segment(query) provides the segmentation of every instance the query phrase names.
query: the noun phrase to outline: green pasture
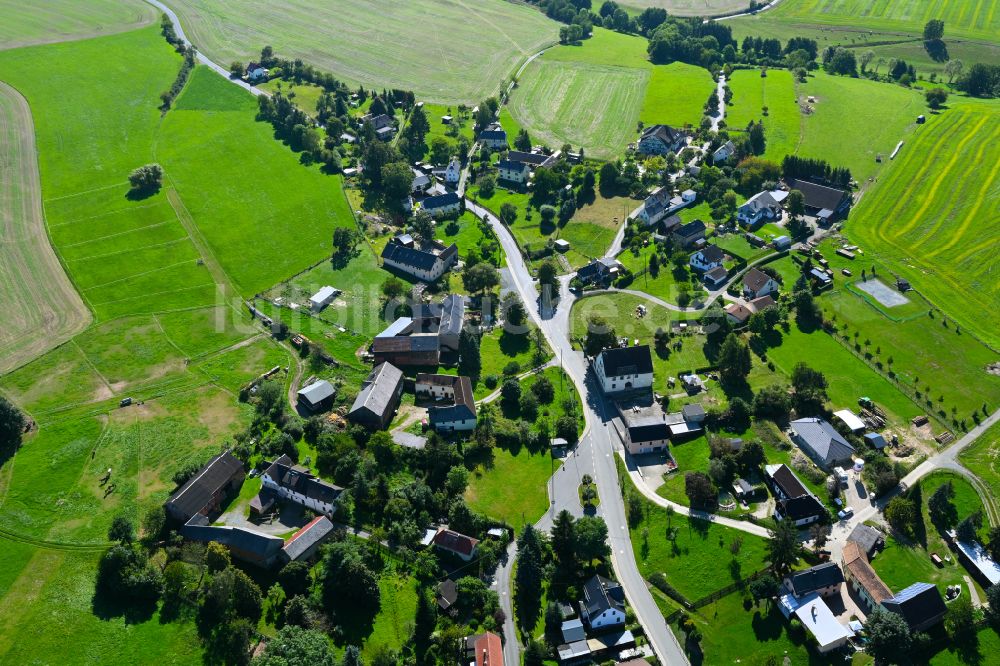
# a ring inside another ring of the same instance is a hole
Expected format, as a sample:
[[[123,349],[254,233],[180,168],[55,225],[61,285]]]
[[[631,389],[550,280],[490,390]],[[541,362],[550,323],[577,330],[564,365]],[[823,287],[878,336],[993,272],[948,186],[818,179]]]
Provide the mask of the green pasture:
[[[732,101],[727,105],[725,120],[730,133],[745,129],[751,121],[763,123],[765,130],[766,149],[763,157],[779,163],[785,155],[796,154],[801,137],[802,114],[798,105],[794,80],[790,71],[770,69],[766,72],[767,76],[762,78],[760,70],[735,70],[727,82],[733,93]],[[766,105],[767,113],[762,110]]]
[[[1000,119],[995,102],[962,101],[939,115],[930,116],[927,124],[917,130],[894,161],[851,213],[847,228],[849,235],[864,246],[879,261],[910,280],[912,285],[966,329],[993,345],[1000,341],[994,321],[982,315],[1000,308],[1000,283],[996,279],[999,211],[991,204],[1000,194]]]
[[[157,20],[158,13],[152,6],[140,0],[94,0],[82,3],[71,0],[58,0],[42,3],[28,3],[17,0],[0,0],[0,16],[4,17],[0,25],[0,49],[11,49],[29,45],[82,39],[135,29]]]
[[[959,457],[960,461],[986,485],[994,498],[1000,497],[1000,424],[991,427],[966,449],[961,452]]]
[[[715,84],[705,69],[685,64],[653,65],[646,57],[646,40],[598,28],[592,37],[576,45],[561,45],[551,49],[531,63],[521,76],[510,100],[511,127],[526,127],[532,135],[555,147],[565,143],[583,147],[586,153],[599,158],[610,159],[620,155],[629,142],[634,141],[639,121],[647,125],[661,123],[679,126],[699,123],[703,108]]]
[[[419,98],[442,103],[475,103],[499,90],[501,82],[526,58],[558,38],[558,24],[532,8],[498,0],[487,0],[473,5],[435,0],[419,0],[407,3],[380,3],[369,0],[350,0],[331,5],[313,0],[290,0],[276,4],[258,0],[225,6],[206,0],[183,0],[172,4],[192,42],[216,62],[246,61],[258,57],[262,46],[271,45],[279,56],[300,59],[351,84],[374,88],[413,90]]]
[[[747,3],[743,0],[628,0],[618,4],[639,12],[649,7],[666,9],[671,16],[699,16],[718,15],[747,9]]]
[[[280,79],[273,79],[255,86],[258,88],[272,93],[280,92],[285,96],[291,98],[295,104],[307,114],[312,115],[316,113],[318,100],[324,92],[322,87],[307,83],[297,83]]]
[[[206,358],[194,367],[215,384],[226,389],[235,394],[252,378],[259,376],[277,366],[285,368],[290,366],[289,352],[270,338],[262,337],[252,342]],[[279,378],[285,375],[279,374]]]
[[[298,156],[275,140],[270,124],[255,121],[256,100],[204,66],[195,70],[175,109],[166,115],[157,145],[157,155],[187,209],[224,269],[244,296],[253,295],[330,254],[332,230],[337,227],[354,228],[354,220],[342,189],[340,176],[323,175],[318,166],[300,166]]]

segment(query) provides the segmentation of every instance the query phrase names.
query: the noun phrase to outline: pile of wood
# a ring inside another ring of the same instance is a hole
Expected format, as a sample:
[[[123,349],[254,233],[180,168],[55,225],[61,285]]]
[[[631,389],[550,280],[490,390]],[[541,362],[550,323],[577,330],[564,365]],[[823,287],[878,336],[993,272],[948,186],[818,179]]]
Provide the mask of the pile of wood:
[[[938,443],[943,445],[952,442],[955,438],[954,434],[950,431],[946,431],[934,437]]]
[[[884,428],[886,424],[886,419],[884,413],[875,406],[874,411],[866,408],[861,408],[860,415],[869,430],[880,430]]]
[[[911,423],[915,426],[919,427],[928,424],[929,420],[927,415],[920,415],[911,419]]]

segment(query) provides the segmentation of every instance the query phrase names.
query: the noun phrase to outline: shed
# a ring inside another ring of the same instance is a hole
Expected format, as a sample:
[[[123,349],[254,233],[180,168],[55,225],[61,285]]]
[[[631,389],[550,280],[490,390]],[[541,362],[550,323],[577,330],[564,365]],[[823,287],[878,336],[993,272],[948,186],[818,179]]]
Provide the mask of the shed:
[[[310,302],[312,310],[317,312],[321,310],[333,300],[340,291],[331,286],[325,286],[310,297]]]
[[[881,450],[888,444],[881,434],[871,432],[873,433],[867,433],[863,436],[867,442],[877,449]]]
[[[553,245],[557,251],[562,252],[568,251],[571,246],[570,242],[564,239],[556,239],[553,243]]]
[[[775,249],[781,251],[789,249],[791,246],[791,241],[790,237],[786,235],[782,235],[777,237],[773,239],[772,244]]]
[[[853,432],[858,432],[865,429],[865,423],[855,414],[850,409],[843,409],[834,412],[834,416],[838,419]]]
[[[298,402],[313,411],[328,407],[331,402],[335,392],[333,387],[327,380],[320,380],[298,391]]]

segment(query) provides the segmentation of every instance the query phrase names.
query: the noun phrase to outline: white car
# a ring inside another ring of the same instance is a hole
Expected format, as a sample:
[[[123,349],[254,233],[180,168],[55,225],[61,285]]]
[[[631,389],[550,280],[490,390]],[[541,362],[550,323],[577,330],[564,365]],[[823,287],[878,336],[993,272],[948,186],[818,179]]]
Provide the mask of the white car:
[[[848,507],[838,512],[838,516],[840,520],[844,520],[848,519],[854,515],[853,508]]]

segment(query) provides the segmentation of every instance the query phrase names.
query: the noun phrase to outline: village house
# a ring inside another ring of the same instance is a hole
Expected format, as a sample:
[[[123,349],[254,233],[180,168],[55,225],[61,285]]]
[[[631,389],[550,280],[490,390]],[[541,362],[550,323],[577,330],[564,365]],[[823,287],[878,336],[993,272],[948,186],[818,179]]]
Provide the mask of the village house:
[[[210,516],[217,513],[222,503],[239,489],[245,478],[245,470],[243,464],[228,451],[214,457],[169,498],[165,505],[166,511],[171,518],[182,523],[186,522],[196,515]]]
[[[808,455],[824,470],[828,470],[832,467],[843,463],[852,461],[855,451],[854,447],[825,420],[813,417],[792,420],[789,427],[791,440],[804,452]]]
[[[497,126],[493,126],[479,133],[478,140],[484,145],[493,150],[502,150],[508,147],[507,132]]]
[[[864,554],[869,558],[873,557],[877,552],[884,548],[885,543],[883,533],[874,527],[862,523],[855,526],[851,533],[848,536],[848,541],[856,543]]]
[[[446,183],[456,185],[460,182],[462,169],[461,162],[458,157],[452,157],[444,171],[444,179]]]
[[[281,550],[281,559],[286,562],[297,561],[311,561],[317,554],[320,547],[334,532],[335,526],[326,516],[317,516],[291,536],[284,544]]]
[[[881,605],[884,600],[891,599],[893,595],[891,590],[881,579],[871,566],[868,559],[855,542],[848,542],[844,547],[842,553],[842,565],[846,581],[850,584],[852,589],[863,602],[865,612],[869,613]]]
[[[822,598],[817,593],[810,593],[801,598],[791,594],[782,595],[779,599],[778,607],[787,620],[794,614],[804,628],[810,633],[815,640],[815,645],[818,652],[824,654],[845,646],[850,638],[854,635],[854,631],[839,622]]]
[[[687,138],[686,134],[667,125],[652,125],[642,130],[636,149],[639,154],[646,155],[664,155],[670,153],[676,153],[686,146]]]
[[[779,285],[777,281],[769,275],[754,267],[748,270],[743,279],[743,297],[749,300],[756,299],[768,295],[777,294],[779,290]]]
[[[727,319],[738,326],[743,325],[754,313],[762,311],[769,307],[775,306],[776,302],[771,296],[765,295],[749,301],[740,301],[729,303],[724,309],[727,315]]]
[[[491,632],[466,637],[461,641],[464,648],[464,661],[458,666],[504,666],[504,660],[503,645],[500,636]]]
[[[528,164],[519,161],[505,160],[500,160],[497,164],[498,176],[500,180],[506,181],[518,184],[525,184],[529,178],[531,171]]]
[[[690,257],[689,263],[693,269],[702,272],[706,272],[722,265],[726,254],[718,246],[712,245],[706,245],[694,253]]]
[[[442,351],[457,351],[461,332],[464,326],[465,304],[465,298],[457,294],[449,294],[439,303],[429,303],[415,304],[412,308],[414,329],[425,332],[436,332],[438,336],[439,346]]]
[[[418,374],[415,383],[415,393],[417,397],[427,398],[448,403],[428,407],[428,419],[431,427],[440,432],[466,431],[474,429],[477,421],[476,409],[471,380],[465,376]]]
[[[479,542],[479,540],[446,528],[439,528],[432,539],[432,543],[434,547],[442,551],[450,553],[467,562],[473,559]]]
[[[257,82],[266,79],[270,71],[255,61],[251,61],[247,66],[245,70],[244,77],[248,82]]]
[[[327,380],[319,380],[303,388],[298,391],[298,405],[302,406],[305,410],[313,413],[323,411],[329,408],[332,404],[335,391],[332,385]]]
[[[819,521],[829,515],[828,511],[819,499],[810,491],[806,487],[790,468],[783,464],[771,464],[765,466],[765,478],[777,501],[774,513],[776,520],[789,520],[797,526],[805,526]]]
[[[413,168],[414,179],[411,182],[411,194],[418,195],[424,194],[432,186],[433,182],[432,178],[427,174]]]
[[[670,439],[670,430],[666,420],[666,415],[659,404],[654,401],[647,405],[629,404],[620,404],[616,405],[621,420],[625,430],[624,447],[630,454],[635,455],[667,450]]]
[[[440,610],[447,613],[452,614],[457,611],[452,608],[457,601],[458,597],[457,588],[454,579],[448,578],[438,584],[435,589],[435,600]]]
[[[445,193],[426,197],[421,204],[422,210],[434,218],[460,212],[462,204],[462,200],[455,192],[447,192]]]
[[[839,594],[840,587],[844,580],[843,573],[835,562],[826,562],[807,569],[793,572],[784,578],[783,584],[788,591],[797,597],[803,597],[811,593],[816,593],[823,598]]]
[[[603,257],[594,260],[579,269],[576,274],[576,278],[585,284],[595,284],[606,285],[611,283],[619,276],[624,273],[624,265],[616,259],[611,257]]]
[[[594,370],[604,394],[611,394],[642,389],[651,389],[653,382],[653,366],[649,345],[639,345],[637,346],[603,349],[596,357],[593,364]]]
[[[580,602],[581,618],[591,630],[605,629],[625,625],[625,603],[624,592],[620,584],[599,575],[595,575],[584,584],[583,591],[583,598]]]
[[[672,189],[667,186],[663,186],[651,193],[644,201],[637,214],[637,218],[647,227],[653,226],[666,216],[671,214],[692,203],[697,199],[697,193],[693,190],[687,189],[677,196],[672,195]]]
[[[789,190],[799,190],[803,195],[803,201],[806,213],[815,217],[820,224],[829,224],[833,219],[847,211],[852,203],[852,197],[847,191],[818,184],[803,180],[787,179],[786,184]]]
[[[704,222],[700,220],[693,221],[674,228],[672,235],[676,243],[683,248],[687,248],[705,239],[706,226]]]
[[[557,163],[560,155],[560,150],[548,155],[540,152],[526,152],[514,150],[508,151],[506,159],[511,161],[522,162],[530,166],[533,170],[538,167],[550,168]]]
[[[779,191],[762,191],[750,198],[737,209],[737,219],[741,224],[752,227],[769,220],[780,220],[782,216],[781,202],[787,197],[787,192]]]
[[[985,589],[1000,583],[1000,565],[994,560],[980,543],[959,540],[953,530],[949,536],[961,562],[969,572],[972,577]]]
[[[723,163],[729,160],[736,152],[736,148],[731,140],[727,140],[724,144],[715,150],[712,155],[713,164]]]
[[[720,265],[705,272],[702,277],[705,286],[710,290],[716,290],[722,287],[725,283],[728,277],[728,271],[724,266]]]
[[[417,280],[428,282],[436,282],[445,272],[456,264],[458,260],[458,247],[453,243],[448,247],[436,242],[425,245],[425,249],[418,249],[408,236],[396,236],[386,245],[381,254],[383,265],[393,268]],[[450,192],[450,196],[456,196]]]
[[[332,516],[335,511],[335,502],[343,489],[320,479],[314,475],[306,468],[294,464],[290,457],[284,454],[272,462],[262,474],[262,495],[266,489],[270,491],[279,499],[289,501],[326,516]],[[258,495],[261,499],[260,511],[261,515],[266,514],[273,506],[273,498]]]
[[[390,363],[382,363],[374,368],[362,384],[361,388],[347,416],[348,420],[374,430],[385,429],[392,420],[399,405],[403,390],[403,372]]]

